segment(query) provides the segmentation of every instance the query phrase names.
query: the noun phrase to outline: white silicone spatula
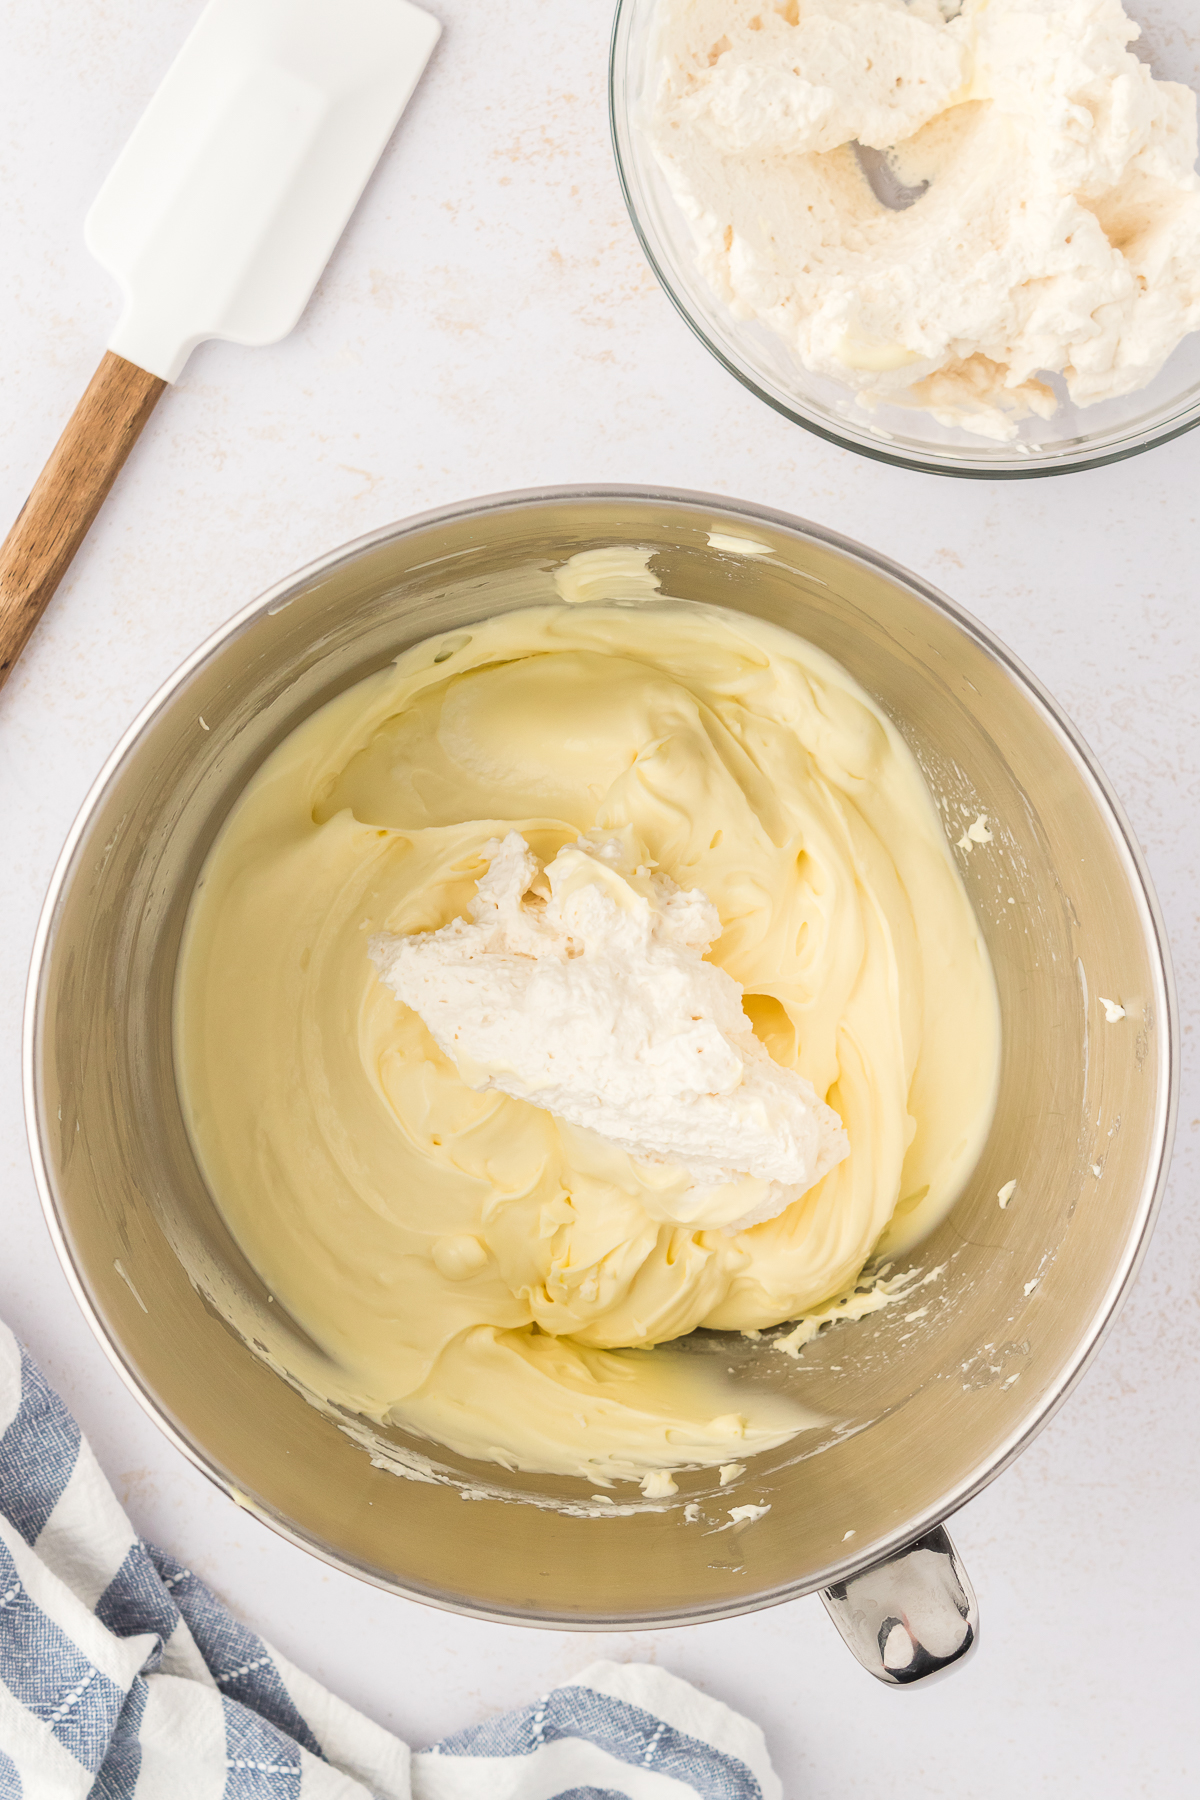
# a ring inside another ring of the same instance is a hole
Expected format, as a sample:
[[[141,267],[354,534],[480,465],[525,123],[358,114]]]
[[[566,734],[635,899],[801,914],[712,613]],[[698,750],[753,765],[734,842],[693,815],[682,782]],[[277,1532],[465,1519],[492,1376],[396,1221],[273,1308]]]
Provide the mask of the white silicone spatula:
[[[101,188],[84,227],[87,245],[123,287],[125,306],[104,358],[0,551],[0,685],[7,678],[164,388],[178,376],[192,348],[208,337],[261,346],[286,336],[300,315],[439,38],[439,22],[407,0],[211,0]]]

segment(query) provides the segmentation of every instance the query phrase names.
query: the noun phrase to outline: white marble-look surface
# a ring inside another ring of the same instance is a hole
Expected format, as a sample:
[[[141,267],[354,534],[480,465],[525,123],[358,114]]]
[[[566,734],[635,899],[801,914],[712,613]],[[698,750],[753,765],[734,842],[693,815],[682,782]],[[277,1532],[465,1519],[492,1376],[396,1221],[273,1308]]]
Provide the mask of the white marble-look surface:
[[[1175,1797],[1197,1792],[1200,1242],[1195,1209],[1200,1101],[1191,1054],[1200,943],[1200,629],[1196,615],[1200,432],[1124,465],[1046,482],[965,483],[893,471],[834,449],[776,417],[729,378],[688,333],[656,286],[624,214],[604,116],[609,0],[430,0],[447,28],[432,65],[297,332],[269,350],[205,345],[164,400],[0,703],[0,1308],[74,1408],[139,1529],[185,1560],[290,1657],[415,1745],[526,1699],[598,1655],[656,1659],[760,1720],[790,1796],[850,1800]],[[983,1647],[968,1668],[925,1693],[879,1690],[842,1649],[816,1597],[722,1625],[604,1638],[478,1624],[391,1598],[329,1570],[247,1518],[168,1446],[120,1383],[80,1317],[49,1246],[29,1167],[20,1110],[19,1017],[34,922],[59,844],[102,759],[135,712],[192,646],[259,590],[335,544],[417,510],[492,490],[581,481],[665,483],[766,502],[860,538],[942,586],[996,630],[1055,691],[1102,759],[1146,848],[1175,945],[1183,1013],[1184,1089],[1172,1188],[1140,1281],[1090,1375],[1048,1431],[952,1527],[982,1601]],[[200,8],[197,0],[1,0],[0,32],[0,531],[7,526],[101,354],[117,297],[81,243],[85,208]]]

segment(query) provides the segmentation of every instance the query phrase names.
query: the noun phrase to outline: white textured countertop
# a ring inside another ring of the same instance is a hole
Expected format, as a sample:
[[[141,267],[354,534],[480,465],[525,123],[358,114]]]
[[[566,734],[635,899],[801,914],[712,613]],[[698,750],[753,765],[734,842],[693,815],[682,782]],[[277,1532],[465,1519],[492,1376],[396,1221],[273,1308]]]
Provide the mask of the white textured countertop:
[[[790,1800],[1180,1796],[1196,1792],[1200,1323],[1200,1241],[1195,1204],[1200,1098],[1190,1054],[1197,1009],[1200,765],[1200,633],[1196,602],[1200,431],[1128,464],[1047,482],[959,483],[887,469],[835,449],[776,417],[721,370],[679,321],[638,250],[613,174],[604,107],[609,0],[434,0],[447,30],[426,77],[298,331],[274,349],[203,346],[159,409],[0,703],[4,838],[0,881],[0,1309],[72,1405],[139,1529],[188,1563],[291,1658],[416,1745],[525,1699],[600,1655],[657,1659],[762,1723]],[[664,483],[765,502],[859,538],[938,584],[998,632],[1061,699],[1105,764],[1148,855],[1176,950],[1186,1067],[1172,1188],[1140,1281],[1092,1372],[1047,1432],[951,1528],[981,1598],[982,1646],[969,1667],[925,1693],[879,1690],[843,1650],[816,1597],[725,1624],[605,1638],[475,1624],[394,1599],[329,1570],[240,1513],[164,1441],[119,1382],[76,1309],[41,1222],[20,1119],[19,1017],[34,922],[60,841],[103,758],[134,713],[193,646],[259,590],[324,550],[405,514],[477,494],[549,482]],[[115,316],[116,295],[81,243],[89,201],[198,11],[198,0],[1,0],[0,37],[0,533],[6,528],[97,361]]]

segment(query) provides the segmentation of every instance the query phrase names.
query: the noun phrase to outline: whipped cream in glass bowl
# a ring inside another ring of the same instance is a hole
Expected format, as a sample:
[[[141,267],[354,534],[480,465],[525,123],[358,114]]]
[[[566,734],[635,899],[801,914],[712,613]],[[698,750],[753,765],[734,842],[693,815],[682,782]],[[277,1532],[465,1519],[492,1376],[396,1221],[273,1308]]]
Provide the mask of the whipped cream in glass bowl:
[[[619,0],[612,46],[610,98],[616,160],[631,216],[656,274],[696,334],[729,370],[783,415],[841,445],[901,466],[980,479],[1062,473],[1131,456],[1200,422],[1200,183],[1194,170],[1200,50],[1183,0],[973,0]]]

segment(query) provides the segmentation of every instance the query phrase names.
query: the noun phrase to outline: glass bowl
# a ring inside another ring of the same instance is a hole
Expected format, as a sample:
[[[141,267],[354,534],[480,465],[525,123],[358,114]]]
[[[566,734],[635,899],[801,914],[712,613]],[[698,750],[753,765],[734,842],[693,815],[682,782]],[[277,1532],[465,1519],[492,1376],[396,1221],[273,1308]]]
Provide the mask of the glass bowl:
[[[1177,437],[1200,423],[1200,331],[1184,339],[1153,382],[1134,394],[1086,407],[1073,406],[1059,377],[1046,377],[1061,397],[1052,418],[1023,420],[1016,440],[999,444],[939,423],[919,410],[883,405],[868,414],[849,387],[805,370],[780,337],[761,322],[736,319],[698,269],[691,230],[672,193],[642,124],[655,73],[653,30],[659,0],[618,0],[610,56],[610,116],[618,173],[633,224],[656,275],[680,313],[712,354],[751,391],[787,418],[830,441],[886,463],[915,470],[978,479],[1012,479],[1065,473],[1117,461]],[[1158,75],[1200,89],[1200,38],[1195,31],[1195,0],[1134,0],[1125,7],[1143,28],[1143,37],[1132,47]]]

